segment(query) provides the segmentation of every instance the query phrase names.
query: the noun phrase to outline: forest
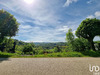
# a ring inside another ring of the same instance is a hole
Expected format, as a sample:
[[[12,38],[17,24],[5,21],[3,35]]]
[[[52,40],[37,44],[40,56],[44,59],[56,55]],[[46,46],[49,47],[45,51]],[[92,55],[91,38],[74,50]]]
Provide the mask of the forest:
[[[87,18],[81,22],[75,33],[75,35],[73,34],[72,29],[71,30],[70,28],[66,34],[66,39],[65,37],[66,42],[25,42],[15,39],[11,38],[14,36],[18,33],[19,27],[20,24],[18,23],[16,18],[8,12],[2,9],[1,11],[0,9],[0,57],[100,57],[100,41],[93,41],[94,37],[96,36],[100,36],[100,19],[92,18],[93,19]]]

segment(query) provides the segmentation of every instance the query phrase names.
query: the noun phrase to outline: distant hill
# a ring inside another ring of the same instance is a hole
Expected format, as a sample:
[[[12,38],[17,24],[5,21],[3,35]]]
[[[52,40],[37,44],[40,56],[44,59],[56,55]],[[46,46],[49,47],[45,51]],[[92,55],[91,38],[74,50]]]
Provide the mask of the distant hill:
[[[65,42],[33,42],[35,43],[31,42],[26,42],[20,41],[15,39],[14,41],[16,42],[16,45],[25,45],[29,43],[34,44],[36,45],[34,46],[38,46],[36,47],[40,46],[44,48],[49,49],[54,48],[56,46],[66,46],[68,44]]]
[[[66,46],[68,44],[65,42],[34,42],[35,46],[42,46],[43,48],[50,49],[54,48],[56,46]]]

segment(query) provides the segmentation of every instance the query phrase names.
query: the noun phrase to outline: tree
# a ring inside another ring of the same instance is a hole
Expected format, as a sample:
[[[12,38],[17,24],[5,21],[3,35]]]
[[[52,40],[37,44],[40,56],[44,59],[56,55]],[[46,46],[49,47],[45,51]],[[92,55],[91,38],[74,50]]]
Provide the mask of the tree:
[[[67,34],[66,32],[66,41],[67,41],[69,45],[69,49],[73,50],[74,51],[84,51],[88,49],[90,49],[89,43],[87,39],[81,38],[74,38],[74,36],[72,32],[72,29],[70,29],[69,29]]]
[[[12,51],[14,44],[14,40],[10,38],[5,38],[1,44],[0,46],[2,46],[0,48],[2,52],[12,52]]]
[[[95,48],[93,40],[95,36],[99,36],[100,34],[100,20],[95,18],[94,19],[90,19],[88,18],[84,20],[83,20],[77,29],[76,34],[76,36],[80,38],[81,37],[82,37],[88,40],[90,44],[91,48],[91,49],[95,50]]]
[[[35,54],[35,50],[34,52],[33,48],[31,44],[28,44],[24,46],[23,50],[24,54]]]
[[[76,51],[80,51],[78,52],[83,51],[90,49],[90,46],[88,40],[83,38],[76,38],[74,41],[73,49]]]
[[[69,44],[73,45],[75,39],[73,33],[72,32],[72,28],[71,30],[70,28],[66,34],[66,40],[68,43]]]
[[[16,19],[15,19],[13,15],[12,15],[6,11],[5,12],[2,8],[2,10],[0,10],[0,37],[1,41],[0,39],[1,42],[4,38],[5,37],[10,37],[15,36],[18,30],[19,24]]]
[[[16,46],[16,42],[13,42],[13,48],[11,49],[10,50],[11,53],[15,53]]]
[[[54,52],[61,52],[61,50],[59,46],[55,46],[57,47],[54,47]]]

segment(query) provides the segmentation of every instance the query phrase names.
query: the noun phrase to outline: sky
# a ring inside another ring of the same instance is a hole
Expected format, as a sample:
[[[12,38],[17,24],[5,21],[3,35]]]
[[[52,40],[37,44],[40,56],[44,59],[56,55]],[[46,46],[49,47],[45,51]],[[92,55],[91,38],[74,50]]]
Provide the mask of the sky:
[[[16,36],[12,38],[27,42],[65,42],[66,34],[70,28],[73,30],[73,34],[75,34],[75,32],[82,21],[87,18],[96,18],[100,19],[100,0],[0,0],[0,10],[3,9],[7,11],[13,15],[17,20],[20,23],[19,30]],[[100,37],[95,37],[94,40],[100,40]]]

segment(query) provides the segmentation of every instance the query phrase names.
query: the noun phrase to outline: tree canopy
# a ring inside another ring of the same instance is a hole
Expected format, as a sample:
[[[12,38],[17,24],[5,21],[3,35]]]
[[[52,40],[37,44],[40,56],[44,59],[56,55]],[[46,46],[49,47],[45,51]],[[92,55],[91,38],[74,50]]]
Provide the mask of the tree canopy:
[[[100,20],[95,18],[91,19],[87,18],[88,19],[83,20],[77,29],[76,34],[76,36],[80,38],[81,37],[85,38],[86,39],[90,42],[91,48],[91,49],[95,50],[95,49],[94,45],[93,40],[95,36],[99,36],[100,34]]]
[[[16,19],[15,19],[13,15],[12,15],[6,11],[5,12],[2,8],[2,10],[0,10],[0,38],[3,39],[5,38],[3,37],[10,37],[15,36],[18,30],[19,24]]]
[[[67,34],[66,32],[66,41],[69,43],[73,43],[73,42],[75,38],[72,32],[72,29],[69,29]]]

